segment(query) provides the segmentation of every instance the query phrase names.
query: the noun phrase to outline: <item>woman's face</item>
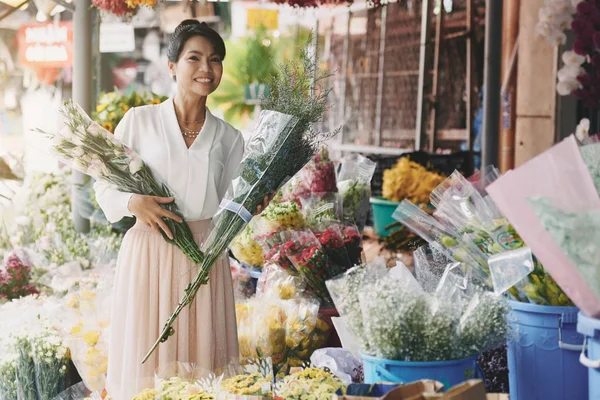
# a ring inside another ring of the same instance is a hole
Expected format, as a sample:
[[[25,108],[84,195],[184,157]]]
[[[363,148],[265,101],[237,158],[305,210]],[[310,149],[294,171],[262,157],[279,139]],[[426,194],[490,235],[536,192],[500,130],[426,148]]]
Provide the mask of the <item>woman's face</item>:
[[[220,56],[215,53],[213,46],[210,41],[201,36],[195,36],[187,40],[177,62],[173,63],[169,61],[169,68],[171,72],[176,78],[178,89],[183,92],[203,97],[207,96],[216,90],[220,83],[223,71],[222,61]]]

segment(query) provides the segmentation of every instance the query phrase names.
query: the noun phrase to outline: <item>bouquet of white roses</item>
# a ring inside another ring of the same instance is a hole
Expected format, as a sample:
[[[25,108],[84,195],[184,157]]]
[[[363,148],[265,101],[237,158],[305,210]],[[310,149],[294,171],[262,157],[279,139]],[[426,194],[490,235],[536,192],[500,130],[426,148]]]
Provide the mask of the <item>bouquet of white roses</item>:
[[[171,192],[167,186],[158,182],[139,155],[95,122],[77,105],[67,100],[64,105],[62,112],[65,118],[66,127],[58,133],[45,133],[51,137],[53,150],[58,158],[70,166],[98,180],[105,181],[124,192],[162,197],[172,197]],[[169,239],[163,232],[164,239],[181,249],[194,263],[199,264],[203,259],[202,254],[192,235],[191,231],[185,222],[179,223],[165,217],[166,223],[173,234],[173,239]],[[182,216],[175,203],[160,205],[176,214]]]

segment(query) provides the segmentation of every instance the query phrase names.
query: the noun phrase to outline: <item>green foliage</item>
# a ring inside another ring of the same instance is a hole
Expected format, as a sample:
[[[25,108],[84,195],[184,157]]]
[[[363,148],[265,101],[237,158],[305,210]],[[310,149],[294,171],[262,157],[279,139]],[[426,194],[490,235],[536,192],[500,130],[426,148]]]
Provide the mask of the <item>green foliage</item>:
[[[224,111],[224,116],[226,120],[234,125],[239,125],[245,117],[251,116],[255,106],[246,104],[244,89],[245,85],[256,83],[265,83],[272,75],[277,73],[275,62],[275,51],[272,37],[262,28],[255,32],[254,36],[245,38],[239,42],[228,41],[226,45],[228,50],[228,57],[225,61],[223,77],[219,89],[209,98],[211,107],[216,106]]]

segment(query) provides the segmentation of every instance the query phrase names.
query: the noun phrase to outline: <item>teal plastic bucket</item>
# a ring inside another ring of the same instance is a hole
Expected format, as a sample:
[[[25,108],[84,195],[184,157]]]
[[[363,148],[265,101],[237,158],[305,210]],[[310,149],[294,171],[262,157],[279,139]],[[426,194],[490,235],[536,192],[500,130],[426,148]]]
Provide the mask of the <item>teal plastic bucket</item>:
[[[584,337],[577,332],[577,316],[579,309],[575,307],[542,306],[511,301],[512,310],[508,318],[512,331],[508,341],[508,359],[510,394],[510,400],[563,400],[588,399],[588,377],[586,369],[579,362],[579,355],[582,351]]]
[[[584,348],[580,355],[580,363],[588,369],[589,391],[589,400],[596,400],[600,399],[600,320],[589,317],[580,312],[578,316],[577,330],[584,336]],[[586,353],[587,346],[587,355]]]
[[[469,379],[476,377],[483,378],[477,366],[476,361],[477,357],[473,357],[457,360],[426,362],[394,361],[383,359],[361,354],[364,362],[364,381],[368,384],[373,384],[378,382],[407,383],[423,379],[432,379],[443,383],[445,388],[448,389]]]
[[[387,226],[397,222],[392,216],[394,212],[400,203],[386,200],[379,198],[372,197],[370,201],[372,209],[374,228],[378,236],[383,237],[388,236],[391,232],[386,229]]]

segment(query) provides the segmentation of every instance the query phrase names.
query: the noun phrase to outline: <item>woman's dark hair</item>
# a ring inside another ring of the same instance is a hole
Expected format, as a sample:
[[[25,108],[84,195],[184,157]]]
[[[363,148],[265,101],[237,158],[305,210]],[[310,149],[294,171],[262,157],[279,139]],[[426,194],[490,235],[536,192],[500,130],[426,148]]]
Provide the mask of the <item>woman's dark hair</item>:
[[[221,60],[224,60],[226,53],[225,45],[221,36],[213,29],[209,27],[206,23],[192,19],[188,19],[183,21],[178,25],[170,39],[168,46],[167,54],[169,61],[175,63],[178,61],[186,42],[191,38],[195,36],[201,36],[210,41],[216,54],[220,56]]]

